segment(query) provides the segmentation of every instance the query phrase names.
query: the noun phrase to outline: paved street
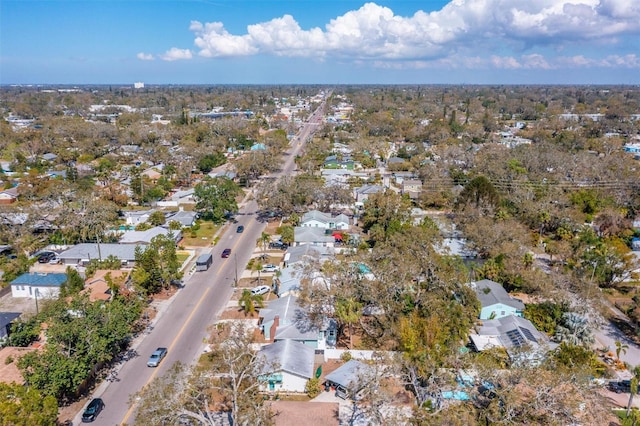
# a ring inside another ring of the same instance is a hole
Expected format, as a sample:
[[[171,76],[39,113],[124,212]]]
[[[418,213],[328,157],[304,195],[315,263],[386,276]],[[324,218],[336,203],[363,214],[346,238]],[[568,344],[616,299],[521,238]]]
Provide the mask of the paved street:
[[[204,351],[209,326],[213,324],[231,297],[235,278],[240,276],[252,254],[258,238],[267,225],[257,220],[257,205],[249,196],[241,206],[236,218],[239,222],[222,234],[217,245],[208,250],[213,254],[214,264],[206,271],[189,274],[184,280],[185,285],[170,300],[157,304],[157,314],[149,330],[135,341],[132,348],[137,355],[120,365],[115,371],[111,381],[104,381],[95,391],[93,397],[102,397],[106,406],[95,422],[96,425],[117,425],[134,423],[136,404],[130,405],[132,396],[159,375],[163,374],[177,361],[191,365]],[[304,143],[317,127],[322,118],[321,108],[310,116],[308,123],[303,126],[296,137],[291,142],[291,149],[286,153],[282,170],[275,177],[292,174],[295,166],[294,160]],[[158,347],[168,347],[168,355],[156,369],[145,366],[149,356]],[[232,249],[231,257],[224,259],[220,257],[224,248]],[[242,225],[246,228],[240,235],[234,231],[236,225]],[[74,418],[74,424],[80,424],[81,411]]]

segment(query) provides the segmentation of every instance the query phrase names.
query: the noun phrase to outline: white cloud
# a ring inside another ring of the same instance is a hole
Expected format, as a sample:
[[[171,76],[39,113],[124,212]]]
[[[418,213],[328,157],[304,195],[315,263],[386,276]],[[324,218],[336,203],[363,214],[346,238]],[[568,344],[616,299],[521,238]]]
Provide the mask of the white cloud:
[[[143,52],[141,52],[136,55],[139,60],[149,61],[153,61],[155,59],[154,55],[145,53]]]
[[[605,44],[615,45],[626,37],[640,36],[640,1],[634,0],[453,0],[440,10],[432,12],[417,11],[414,15],[405,17],[397,15],[390,8],[370,3],[330,20],[323,28],[317,27],[304,30],[290,14],[264,22],[248,25],[245,34],[230,34],[221,22],[204,23],[192,21],[189,28],[195,35],[194,43],[200,56],[214,58],[265,54],[285,57],[308,57],[321,60],[328,57],[345,58],[355,62],[369,61],[376,66],[394,68],[420,68],[429,63],[441,65],[475,67],[490,66],[509,69],[551,69],[563,63],[576,65],[582,61],[578,58],[553,61],[540,55],[540,49],[551,47],[557,51],[587,48]],[[608,66],[617,62],[624,66],[637,63],[637,58],[620,57],[620,59],[582,60],[583,66]],[[191,50],[174,48],[159,57],[165,60],[190,59],[192,54]]]
[[[173,47],[160,56],[161,59],[165,61],[172,61],[190,59],[192,58],[192,52],[188,49],[181,49]]]

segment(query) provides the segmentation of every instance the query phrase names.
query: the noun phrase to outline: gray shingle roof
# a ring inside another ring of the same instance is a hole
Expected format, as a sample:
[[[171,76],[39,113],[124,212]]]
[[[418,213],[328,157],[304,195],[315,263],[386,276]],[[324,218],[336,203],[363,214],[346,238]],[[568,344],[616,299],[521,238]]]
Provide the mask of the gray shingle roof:
[[[310,243],[319,242],[325,243],[326,242],[335,242],[334,237],[330,235],[326,235],[324,228],[306,227],[294,227],[294,241],[297,243],[306,242]]]
[[[523,303],[509,296],[505,289],[499,283],[486,279],[479,281],[471,284],[475,291],[477,296],[481,303],[482,307],[485,307],[500,303],[514,308],[520,310],[524,310],[525,307]]]
[[[343,386],[351,391],[360,389],[364,383],[372,379],[374,375],[374,371],[370,366],[359,361],[352,359],[332,372],[325,376],[325,380]]]
[[[296,296],[287,296],[282,298],[277,299],[270,302],[267,308],[260,309],[259,313],[261,318],[263,318],[263,322],[271,322],[277,315],[281,325],[292,323],[297,318],[304,314],[304,311],[299,307]]]
[[[262,347],[260,353],[264,356],[267,363],[266,369],[270,371],[273,364],[279,365],[279,370],[307,378],[312,378],[314,375],[314,362],[315,350],[311,347],[299,342],[292,340],[282,340],[272,344]]]
[[[100,256],[103,260],[112,255],[121,260],[135,261],[135,248],[139,246],[144,248],[147,246],[143,244],[99,244],[100,250],[100,254],[98,251],[98,244],[90,243],[81,243],[83,244],[78,244],[59,254],[58,257],[63,260],[70,259],[98,259]]]

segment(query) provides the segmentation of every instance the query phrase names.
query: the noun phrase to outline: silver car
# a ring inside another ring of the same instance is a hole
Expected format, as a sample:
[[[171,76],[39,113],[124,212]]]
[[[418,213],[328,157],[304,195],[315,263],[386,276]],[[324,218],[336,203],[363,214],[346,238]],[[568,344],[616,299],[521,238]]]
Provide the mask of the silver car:
[[[161,347],[159,347],[152,353],[147,363],[148,368],[149,367],[157,367],[162,360],[167,354],[168,351],[167,348]]]

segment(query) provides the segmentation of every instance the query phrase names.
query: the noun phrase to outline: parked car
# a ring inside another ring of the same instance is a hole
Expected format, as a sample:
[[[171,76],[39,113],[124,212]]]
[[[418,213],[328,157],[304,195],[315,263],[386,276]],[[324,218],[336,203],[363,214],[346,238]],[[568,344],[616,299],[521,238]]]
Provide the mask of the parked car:
[[[47,263],[52,264],[59,264],[61,261],[61,259],[57,256],[55,256]]]
[[[149,367],[157,367],[165,356],[166,356],[168,351],[167,348],[161,347],[159,347],[152,353],[147,363],[148,368]]]
[[[239,233],[243,233],[244,229],[244,226],[243,225],[239,225],[238,227],[237,225],[236,232]]]
[[[52,252],[42,252],[37,255],[37,259],[39,263],[49,263],[55,256],[56,258],[56,253]]]
[[[229,257],[231,253],[231,249],[229,248],[225,248],[222,253],[221,256],[223,258],[227,258]]]
[[[252,294],[255,295],[261,295],[266,294],[270,291],[270,287],[266,285],[259,285],[261,286],[254,287],[251,291]]]
[[[616,393],[629,393],[631,389],[631,384],[630,380],[623,380],[621,381],[611,381],[608,386],[609,390]]]
[[[279,267],[276,265],[270,264],[266,264],[268,265],[264,265],[262,269],[262,272],[275,272],[279,271]]]
[[[104,401],[100,398],[94,398],[87,406],[84,411],[82,415],[82,422],[85,423],[93,422],[104,407]]]
[[[288,248],[288,244],[286,244],[280,241],[276,241],[274,242],[270,242],[269,244],[269,248],[274,249],[278,249],[285,250]]]

